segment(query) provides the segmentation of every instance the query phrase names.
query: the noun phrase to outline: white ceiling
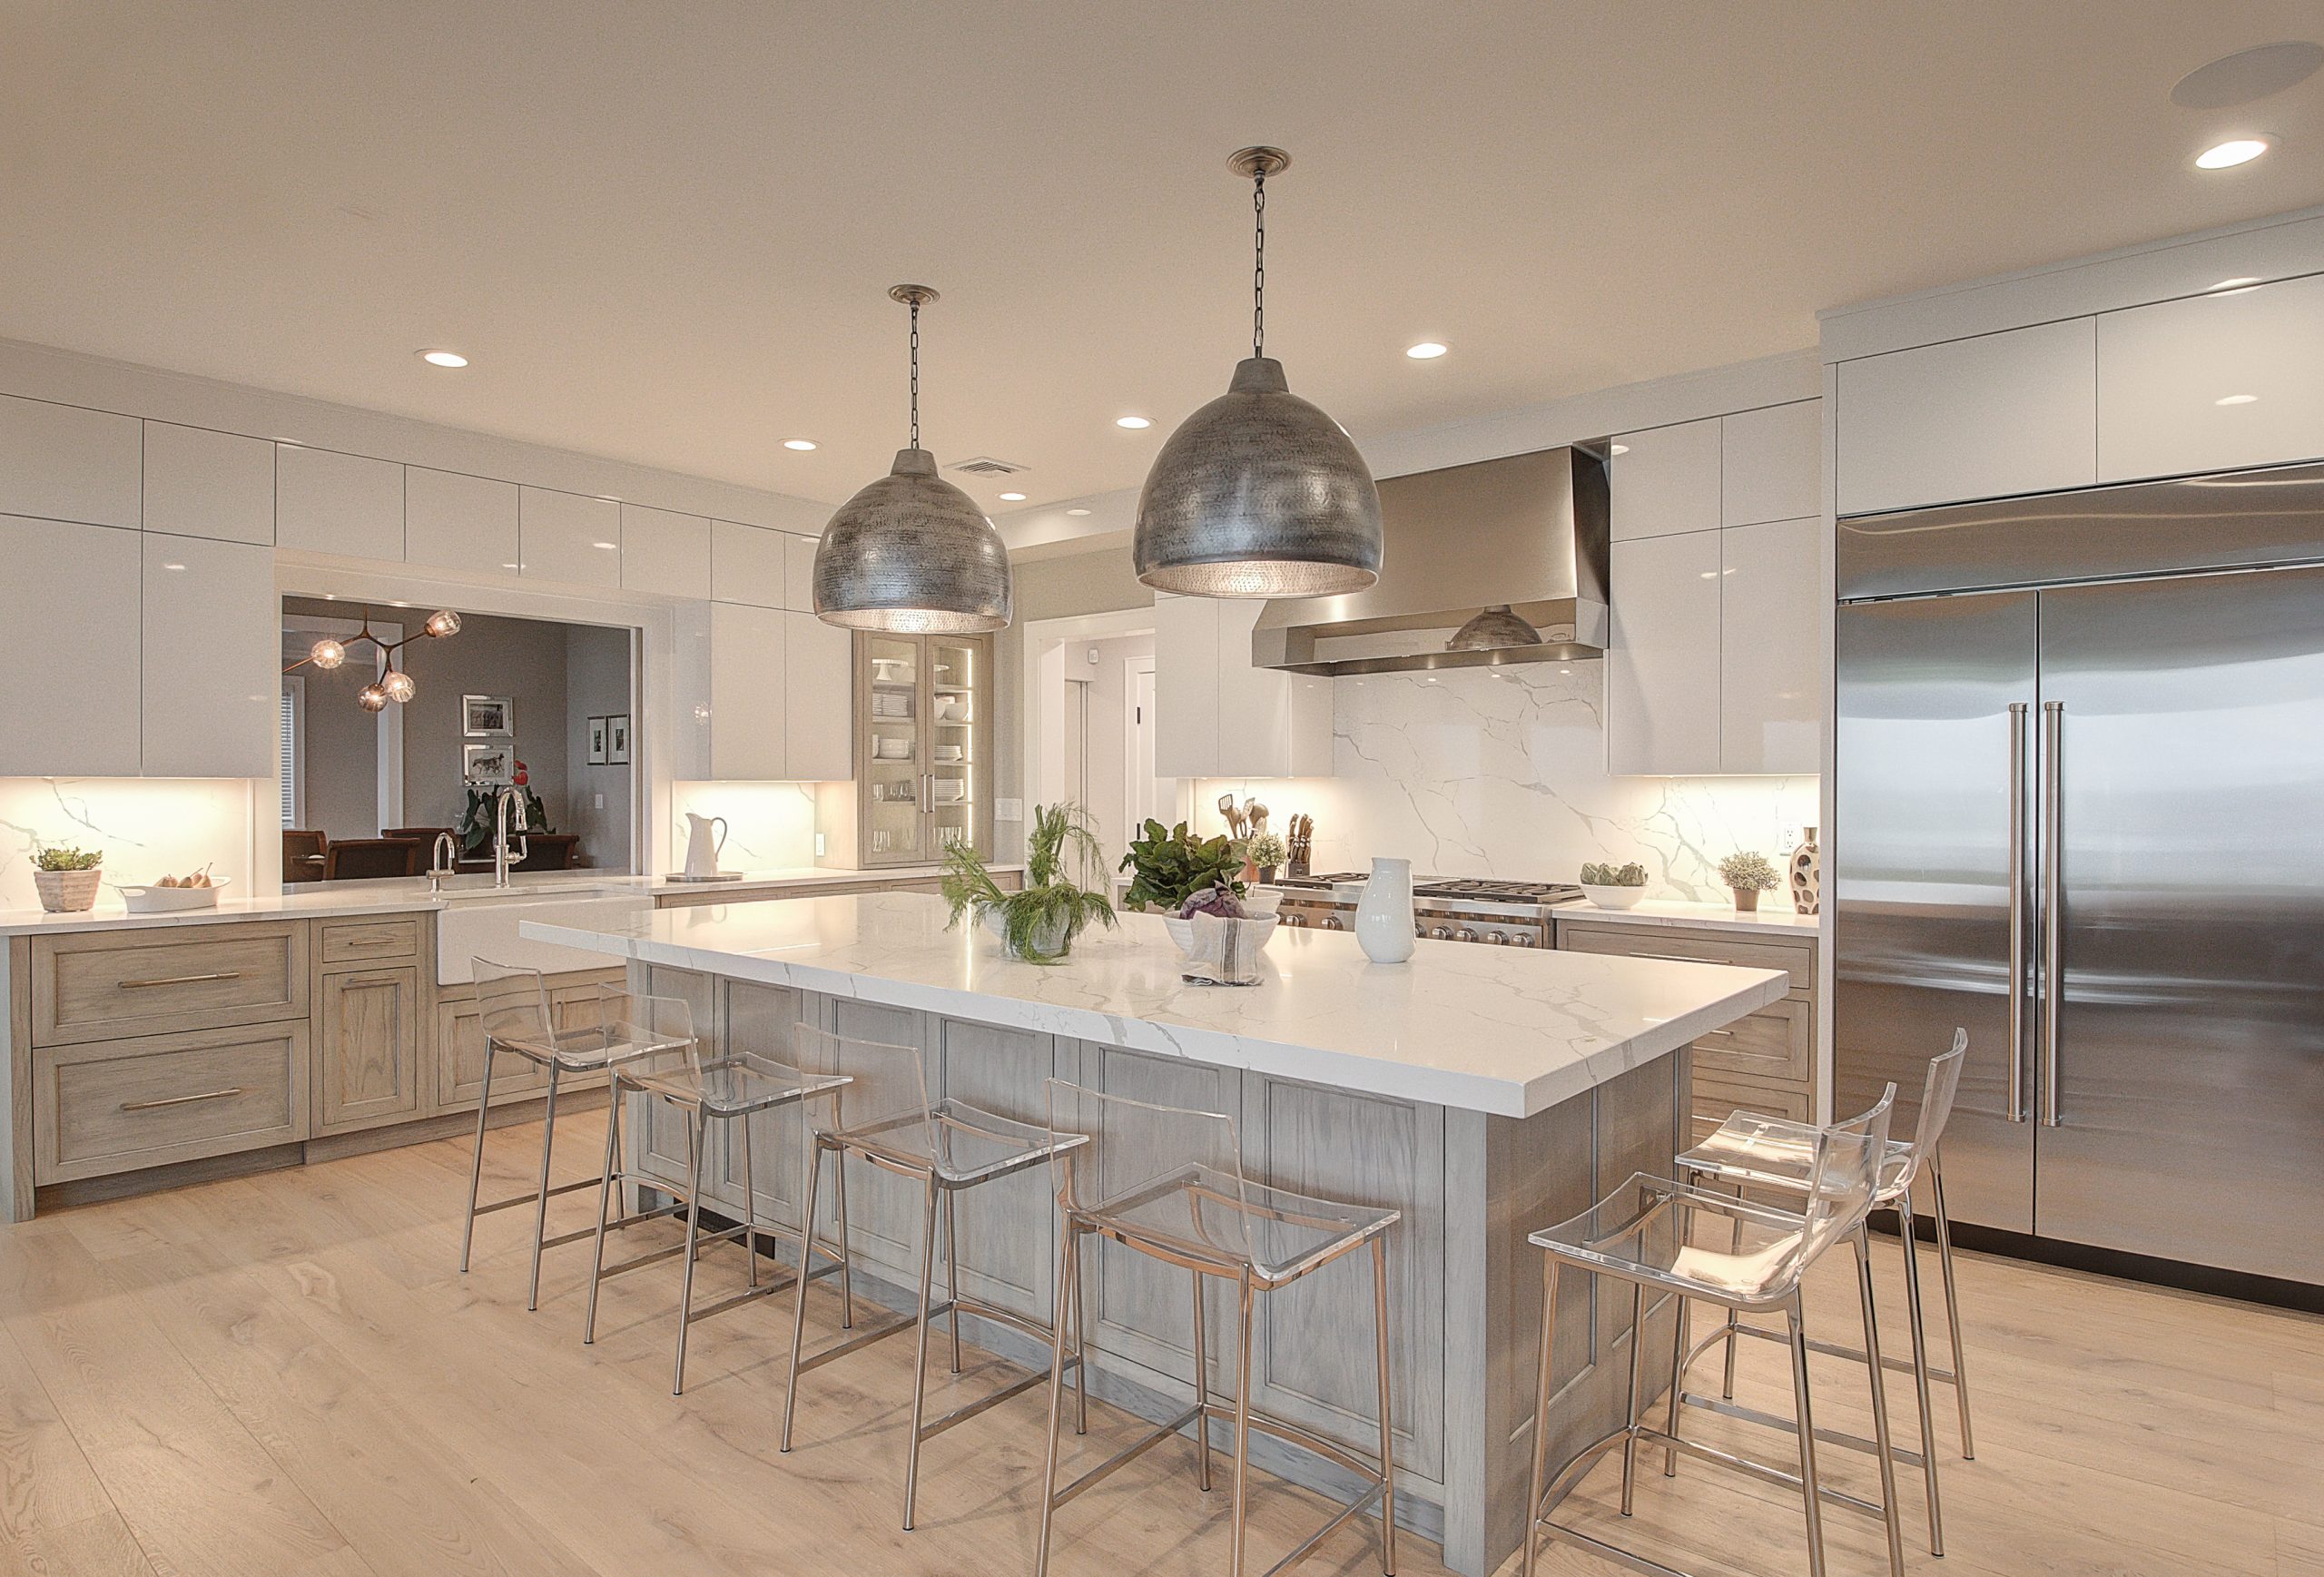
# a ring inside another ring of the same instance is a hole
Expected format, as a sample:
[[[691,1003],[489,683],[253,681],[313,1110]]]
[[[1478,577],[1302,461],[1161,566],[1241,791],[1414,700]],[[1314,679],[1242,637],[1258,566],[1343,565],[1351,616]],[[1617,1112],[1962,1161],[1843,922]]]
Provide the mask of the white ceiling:
[[[1296,163],[1271,189],[1269,350],[1360,439],[1813,344],[1814,310],[2324,202],[2324,75],[2243,110],[2182,111],[2168,96],[2181,74],[2232,49],[2324,32],[2317,0],[1873,0],[1604,5],[1534,0],[991,4],[325,0],[159,5],[125,0],[8,0],[0,15],[0,335],[304,394],[833,501],[880,472],[903,439],[902,312],[883,291],[910,278],[945,292],[925,319],[924,436],[944,463],[983,453],[1025,463],[1033,503],[1135,485],[1175,420],[1219,390],[1248,340],[1248,189],[1223,168],[1240,143],[1280,143]],[[2247,127],[2280,136],[2279,151],[2236,172],[2194,172],[2195,151]],[[422,366],[425,345],[471,355],[459,373]],[[1400,353],[1422,337],[1453,348],[1425,364]],[[1112,425],[1126,411],[1155,419],[1142,435]],[[997,514],[1000,483],[970,488]]]

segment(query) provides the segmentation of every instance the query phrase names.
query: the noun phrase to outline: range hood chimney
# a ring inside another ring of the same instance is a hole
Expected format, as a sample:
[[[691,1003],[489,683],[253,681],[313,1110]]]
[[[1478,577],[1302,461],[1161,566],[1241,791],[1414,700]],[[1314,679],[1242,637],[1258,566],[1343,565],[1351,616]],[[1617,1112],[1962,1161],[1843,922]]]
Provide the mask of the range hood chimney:
[[[1608,641],[1608,486],[1604,460],[1590,448],[1563,448],[1385,479],[1378,484],[1385,545],[1382,578],[1372,588],[1330,598],[1270,600],[1253,631],[1254,660],[1260,666],[1325,675],[1600,658]],[[1521,640],[1526,625],[1540,637],[1530,644],[1490,644]]]

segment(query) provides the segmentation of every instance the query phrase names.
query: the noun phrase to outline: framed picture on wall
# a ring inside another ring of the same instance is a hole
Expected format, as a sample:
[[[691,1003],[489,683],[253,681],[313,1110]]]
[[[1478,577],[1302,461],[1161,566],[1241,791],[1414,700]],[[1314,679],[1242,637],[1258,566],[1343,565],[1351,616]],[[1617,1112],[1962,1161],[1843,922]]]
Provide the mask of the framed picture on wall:
[[[629,715],[615,715],[607,718],[607,764],[629,764],[631,760],[630,727],[631,720]]]
[[[468,737],[507,737],[513,734],[513,705],[510,697],[473,695],[465,695],[463,700],[464,734]]]
[[[606,716],[591,716],[586,719],[586,764],[608,764],[608,729],[609,718]]]
[[[515,772],[513,747],[507,744],[469,744],[463,746],[463,778],[468,784],[503,786],[513,783]]]

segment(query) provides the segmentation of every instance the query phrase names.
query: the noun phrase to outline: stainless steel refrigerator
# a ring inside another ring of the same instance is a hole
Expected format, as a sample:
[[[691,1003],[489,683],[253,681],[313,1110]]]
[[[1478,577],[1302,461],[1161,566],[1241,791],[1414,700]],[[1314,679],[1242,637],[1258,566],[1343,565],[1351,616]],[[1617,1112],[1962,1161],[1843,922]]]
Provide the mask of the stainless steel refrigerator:
[[[2324,466],[2305,466],[1846,519],[1839,522],[1836,812],[1827,857],[1836,915],[1835,1111],[1859,1110],[1890,1078],[1909,1093],[1957,1024],[1969,1029],[1972,1052],[1944,1153],[1954,1217],[2049,1239],[2295,1281],[2324,1284]]]

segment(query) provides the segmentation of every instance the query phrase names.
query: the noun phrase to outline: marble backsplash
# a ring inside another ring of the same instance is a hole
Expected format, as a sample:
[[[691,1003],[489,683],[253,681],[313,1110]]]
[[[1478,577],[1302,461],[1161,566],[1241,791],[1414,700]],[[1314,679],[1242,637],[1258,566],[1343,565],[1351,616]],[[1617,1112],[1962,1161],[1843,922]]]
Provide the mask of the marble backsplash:
[[[689,838],[686,813],[725,818],[728,829],[720,861],[722,870],[737,872],[809,867],[814,864],[815,784],[786,782],[683,781],[672,784],[671,870],[682,868]]]
[[[1605,771],[1600,665],[1588,662],[1344,677],[1334,681],[1334,778],[1204,782],[1196,785],[1194,803],[1204,829],[1224,830],[1215,803],[1222,793],[1254,793],[1269,807],[1277,832],[1299,811],[1315,819],[1315,871],[1364,870],[1374,854],[1411,857],[1423,874],[1573,881],[1584,861],[1639,862],[1649,870],[1650,896],[1684,901],[1724,901],[1716,862],[1736,850],[1758,850],[1777,862],[1818,817],[1817,777],[1615,777]]]
[[[30,857],[36,844],[67,844],[103,852],[106,882],[151,882],[164,874],[184,874],[209,865],[213,876],[232,879],[231,896],[251,894],[254,862],[251,843],[253,779],[0,778],[0,911],[38,908]],[[101,894],[100,904],[117,904],[117,895],[107,890]]]

